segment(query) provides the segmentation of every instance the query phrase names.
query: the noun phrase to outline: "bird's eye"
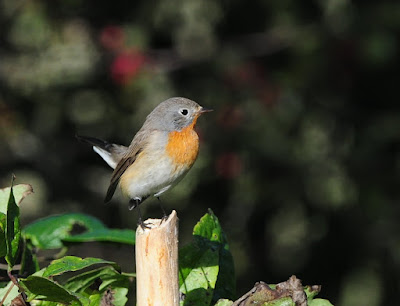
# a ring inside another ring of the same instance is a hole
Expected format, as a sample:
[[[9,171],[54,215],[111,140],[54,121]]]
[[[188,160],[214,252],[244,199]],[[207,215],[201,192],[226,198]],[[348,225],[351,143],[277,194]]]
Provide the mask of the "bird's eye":
[[[188,110],[186,109],[182,109],[181,108],[180,113],[185,116],[188,114]]]

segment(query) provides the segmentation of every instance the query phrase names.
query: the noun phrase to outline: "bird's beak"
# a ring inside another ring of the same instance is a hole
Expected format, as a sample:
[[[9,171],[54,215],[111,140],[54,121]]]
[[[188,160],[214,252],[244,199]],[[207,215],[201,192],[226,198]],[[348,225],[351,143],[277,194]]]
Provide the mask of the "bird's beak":
[[[202,107],[201,107],[199,111],[199,115],[200,114],[208,112],[212,112],[213,110],[214,109],[210,109]]]

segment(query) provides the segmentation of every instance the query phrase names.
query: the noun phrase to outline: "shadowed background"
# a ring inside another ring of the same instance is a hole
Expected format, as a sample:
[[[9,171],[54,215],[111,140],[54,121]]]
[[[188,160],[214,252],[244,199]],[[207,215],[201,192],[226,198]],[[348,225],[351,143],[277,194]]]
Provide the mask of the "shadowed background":
[[[2,187],[8,186],[13,172],[17,175],[17,183],[32,183],[35,193],[24,201],[21,210],[23,225],[48,215],[69,212],[84,212],[95,216],[111,227],[135,229],[138,214],[127,210],[127,200],[117,196],[108,206],[103,201],[112,171],[89,147],[76,141],[75,134],[88,135],[127,145],[150,111],[160,102],[172,96],[185,96],[215,111],[199,118],[198,129],[201,140],[200,154],[195,166],[176,188],[161,198],[166,209],[176,209],[180,220],[181,245],[187,243],[194,225],[210,206],[220,219],[235,259],[238,297],[248,291],[256,281],[281,282],[294,273],[306,284],[322,284],[321,296],[338,305],[383,305],[394,301],[400,288],[397,278],[400,268],[399,182],[400,160],[399,62],[400,4],[394,1],[250,1],[176,0],[168,1],[0,0],[0,181]],[[125,272],[133,272],[133,248],[90,243],[70,251],[72,255],[101,257],[119,262]],[[145,217],[161,217],[157,199],[145,201],[142,209]]]

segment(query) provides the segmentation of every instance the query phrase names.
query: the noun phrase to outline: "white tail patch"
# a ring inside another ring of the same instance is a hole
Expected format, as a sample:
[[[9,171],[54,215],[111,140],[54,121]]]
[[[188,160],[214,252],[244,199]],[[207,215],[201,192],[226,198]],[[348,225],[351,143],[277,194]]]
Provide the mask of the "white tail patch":
[[[118,162],[119,161],[115,160],[110,152],[107,151],[95,146],[93,146],[93,150],[102,157],[105,162],[113,169],[117,166]]]

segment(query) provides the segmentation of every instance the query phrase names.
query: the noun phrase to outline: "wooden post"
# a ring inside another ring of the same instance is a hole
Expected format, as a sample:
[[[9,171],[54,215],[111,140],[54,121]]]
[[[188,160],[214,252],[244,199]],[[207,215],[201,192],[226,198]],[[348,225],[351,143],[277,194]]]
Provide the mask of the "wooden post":
[[[139,225],[136,232],[136,272],[137,306],[179,306],[179,289],[178,266],[178,219],[175,209],[162,224],[160,219],[149,219],[144,222],[150,229],[142,229]]]

